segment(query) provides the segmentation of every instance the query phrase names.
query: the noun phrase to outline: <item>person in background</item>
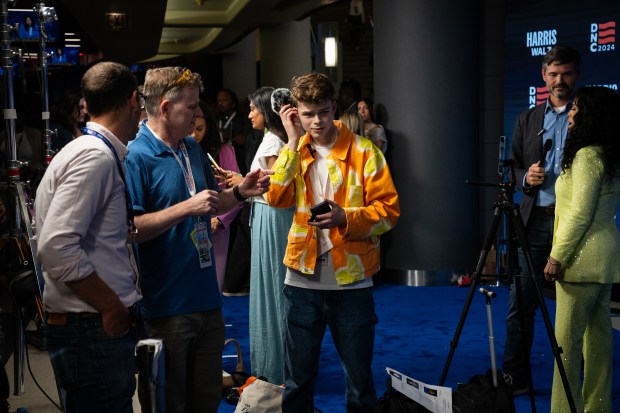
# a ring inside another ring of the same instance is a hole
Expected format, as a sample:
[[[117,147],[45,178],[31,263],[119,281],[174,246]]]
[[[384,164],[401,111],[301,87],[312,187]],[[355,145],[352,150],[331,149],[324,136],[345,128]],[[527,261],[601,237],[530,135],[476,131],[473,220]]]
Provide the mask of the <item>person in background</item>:
[[[314,412],[314,382],[317,377],[320,353],[325,331],[328,325],[343,367],[346,383],[346,412],[374,412],[377,399],[371,367],[373,355],[376,318],[371,276],[379,270],[379,237],[394,226],[400,214],[398,196],[383,154],[368,140],[354,134],[334,118],[337,109],[332,81],[324,74],[310,73],[293,79],[290,87],[296,107],[284,104],[279,112],[289,140],[273,166],[274,173],[270,189],[266,196],[269,205],[279,208],[295,207],[294,219],[289,232],[284,264],[287,268],[284,291],[285,330],[284,334],[285,386],[282,403],[282,413]],[[329,206],[329,212],[311,215],[310,208],[324,200]],[[299,123],[307,133],[301,137]]]
[[[363,0],[351,0],[349,7],[348,15],[346,20],[349,32],[350,39],[353,46],[355,50],[359,50],[359,44],[361,36],[364,31],[365,15],[364,9]]]
[[[38,252],[45,281],[43,300],[45,312],[45,337],[56,381],[65,394],[64,407],[66,412],[130,413],[136,385],[134,351],[136,342],[134,306],[141,298],[137,285],[138,275],[131,244],[133,222],[124,180],[122,162],[128,151],[125,145],[133,135],[140,111],[136,79],[127,67],[114,62],[103,62],[92,66],[82,77],[82,89],[92,117],[84,136],[72,141],[53,158],[38,187],[35,203]]]
[[[235,93],[228,89],[221,89],[217,95],[217,106],[220,113],[219,125],[224,141],[231,141],[235,150],[237,161],[241,175],[233,171],[226,171],[226,181],[229,186],[233,186],[242,181],[243,177],[249,170],[262,135],[262,131],[258,135],[253,132],[259,132],[252,129],[249,120],[244,116]],[[228,259],[223,289],[223,295],[228,296],[245,296],[249,294],[250,282],[251,237],[249,224],[251,211],[250,202],[245,202],[235,219],[230,226],[231,242],[229,248]]]
[[[220,168],[236,173],[240,173],[235,156],[235,151],[231,144],[222,143],[219,136],[216,125],[209,109],[205,104],[201,102],[200,106],[204,116],[197,116],[194,130],[191,135],[200,145],[206,154],[210,155],[215,162],[211,165],[216,175],[223,176]],[[230,235],[230,225],[239,213],[240,205],[223,214],[211,216],[211,225],[212,241],[215,254],[215,260],[217,277],[219,290],[222,291],[226,272]],[[228,187],[225,179],[221,179],[219,183],[220,188],[224,189]]]
[[[568,136],[562,157],[562,172],[556,183],[556,208],[553,243],[544,271],[547,280],[556,280],[556,308],[555,331],[558,344],[562,349],[562,360],[577,410],[581,412],[612,412],[612,385],[613,343],[610,307],[612,284],[620,281],[620,236],[614,218],[620,199],[620,96],[616,91],[602,87],[587,87],[578,90],[568,115]],[[554,372],[550,412],[561,413],[570,411],[562,381],[556,364]],[[583,359],[583,385],[581,383]]]
[[[360,114],[356,112],[345,112],[340,118],[343,124],[351,131],[355,134],[361,136],[365,136],[363,127],[364,123],[362,119]]]
[[[195,127],[191,135],[202,147],[205,153],[209,153],[212,155],[219,152],[222,143],[216,119],[213,112],[205,102],[201,101],[200,103],[200,107],[203,113],[202,117],[197,117]]]
[[[79,109],[79,113],[77,121],[77,125],[80,129],[81,128],[87,125],[86,124],[90,119],[88,111],[86,105],[85,100],[82,96],[79,101],[78,107]]]
[[[61,97],[52,108],[50,114],[50,129],[55,132],[52,136],[52,150],[57,152],[70,142],[77,137],[82,135],[80,128],[80,123],[84,121],[84,118],[88,112],[84,104],[80,105],[80,102],[83,102],[81,92],[74,90],[67,90]]]
[[[52,63],[62,64],[67,63],[66,56],[65,58],[64,52],[62,48],[57,48],[55,53],[54,54],[52,59]]]
[[[347,112],[357,112],[357,103],[361,98],[362,95],[361,86],[355,79],[345,79],[340,84],[338,92],[337,102],[338,112],[340,116]]]
[[[250,336],[250,355],[252,370],[252,375],[265,377],[271,382],[278,385],[284,383],[284,353],[283,346],[284,320],[284,298],[282,294],[286,269],[282,262],[287,244],[287,234],[293,219],[293,208],[283,209],[269,206],[263,196],[254,197],[252,205],[251,241],[250,308],[249,314]],[[275,88],[271,87],[262,87],[249,95],[250,107],[249,118],[254,129],[266,131],[252,163],[251,170],[272,168],[281,150],[287,144],[287,136],[279,116],[271,107],[271,95]]]
[[[248,120],[241,113],[237,96],[231,89],[221,89],[217,94],[217,109],[219,113],[218,121],[218,125],[222,142],[230,144],[234,147],[238,165],[241,169],[241,172],[244,176],[248,171],[245,166],[244,162],[245,158],[245,150],[246,138],[251,129]]]
[[[372,102],[367,98],[360,100],[357,104],[357,110],[363,119],[364,127],[363,125],[364,132],[364,136],[370,139],[385,155],[387,148],[387,139],[384,127],[374,122],[372,108]]]
[[[20,39],[37,39],[39,36],[39,29],[35,23],[32,17],[27,14],[24,18],[24,22],[19,27],[18,31]]]
[[[521,330],[516,284],[512,285],[506,322],[506,337],[502,369],[505,374],[504,378],[516,395],[527,393],[531,346],[533,341],[534,327],[534,317],[539,305],[535,282],[543,282],[535,277],[540,277],[546,264],[551,248],[555,207],[555,182],[561,171],[562,152],[565,145],[568,127],[568,113],[571,107],[576,84],[581,72],[581,58],[578,52],[570,46],[556,45],[547,52],[542,61],[542,78],[549,92],[549,97],[544,103],[523,112],[519,115],[515,124],[512,139],[512,157],[514,161],[516,185],[523,193],[520,204],[520,209],[525,228],[535,274],[530,273],[523,251],[519,248],[518,257],[521,274],[520,282],[525,332]],[[543,153],[543,142],[551,140],[551,150]]]
[[[211,238],[211,215],[225,213],[250,197],[261,195],[268,189],[270,171],[257,170],[250,172],[238,186],[222,190],[218,185],[206,155],[195,140],[188,136],[194,129],[196,118],[202,116],[199,95],[203,87],[200,75],[180,67],[162,67],[148,70],[145,75],[144,90],[148,120],[142,124],[135,140],[131,143],[126,162],[128,187],[136,217],[137,240],[140,244],[141,289],[143,294],[141,309],[149,336],[163,339],[165,344],[166,392],[166,412],[171,413],[217,413],[222,391],[222,353],[225,336],[225,328],[221,309],[222,299],[217,282]],[[148,397],[148,389],[139,389],[139,397]]]
[[[140,122],[139,120],[138,129],[142,125],[143,121],[148,118],[148,116],[146,112],[146,96],[144,93],[144,85],[142,84],[138,86],[139,95],[141,107]]]

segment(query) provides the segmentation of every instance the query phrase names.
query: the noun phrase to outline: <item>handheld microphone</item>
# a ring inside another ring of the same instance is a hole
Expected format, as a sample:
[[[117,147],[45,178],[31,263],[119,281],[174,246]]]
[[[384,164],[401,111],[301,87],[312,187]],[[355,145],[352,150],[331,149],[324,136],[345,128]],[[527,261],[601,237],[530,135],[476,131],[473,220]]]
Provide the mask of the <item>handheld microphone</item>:
[[[310,143],[306,144],[306,147],[309,151],[313,159],[315,159],[315,155],[314,155],[316,151]]]
[[[479,288],[479,292],[487,297],[491,298],[495,298],[496,297],[496,293],[493,291],[489,289],[485,288]]]
[[[540,161],[540,166],[544,167],[547,153],[549,152],[551,148],[553,143],[551,139],[548,139],[544,142],[542,155]]]
[[[505,153],[505,136],[500,136],[499,144],[499,148],[498,169],[498,173],[499,175],[503,175],[505,171],[504,169]]]

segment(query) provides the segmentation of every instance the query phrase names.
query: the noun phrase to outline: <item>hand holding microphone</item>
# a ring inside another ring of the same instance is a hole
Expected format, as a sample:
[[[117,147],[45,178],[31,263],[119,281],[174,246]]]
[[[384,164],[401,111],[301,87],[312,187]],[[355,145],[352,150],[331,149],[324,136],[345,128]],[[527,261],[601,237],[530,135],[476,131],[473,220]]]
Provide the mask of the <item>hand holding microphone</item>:
[[[541,159],[539,163],[540,166],[544,168],[546,160],[547,153],[549,152],[551,148],[553,143],[551,139],[547,139],[544,143],[543,148]]]
[[[526,183],[532,186],[536,186],[544,184],[545,169],[544,169],[546,157],[547,154],[551,148],[553,143],[551,139],[547,139],[544,143],[543,150],[540,161],[537,162],[531,165],[528,170],[526,179]]]

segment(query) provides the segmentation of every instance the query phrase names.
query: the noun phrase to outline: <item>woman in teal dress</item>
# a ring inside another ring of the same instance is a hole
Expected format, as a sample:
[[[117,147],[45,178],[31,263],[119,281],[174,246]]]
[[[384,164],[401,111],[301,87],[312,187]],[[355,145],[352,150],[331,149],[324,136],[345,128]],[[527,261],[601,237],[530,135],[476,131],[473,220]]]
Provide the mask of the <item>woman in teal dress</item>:
[[[286,270],[283,260],[287,243],[287,238],[293,217],[294,210],[270,207],[262,196],[252,200],[251,230],[250,311],[249,316],[251,373],[256,376],[264,376],[269,382],[280,385],[284,382],[283,336],[284,320],[284,299],[282,294]],[[263,87],[249,95],[250,107],[249,117],[254,129],[265,130],[265,134],[253,160],[251,170],[259,168],[270,170],[287,140],[287,136],[279,116],[271,108],[271,95],[274,89],[270,87]]]
[[[610,316],[610,305],[612,284],[620,281],[620,236],[614,217],[620,198],[620,96],[613,90],[601,87],[587,87],[579,90],[568,115],[569,137],[566,142],[562,162],[563,171],[556,183],[556,202],[553,246],[543,275],[549,280],[557,280],[555,332],[559,346],[563,349],[562,360],[578,412],[612,412],[612,380],[613,340]],[[570,412],[563,384],[556,365],[554,372],[551,403],[551,412]],[[583,360],[583,384],[581,380],[582,356]]]

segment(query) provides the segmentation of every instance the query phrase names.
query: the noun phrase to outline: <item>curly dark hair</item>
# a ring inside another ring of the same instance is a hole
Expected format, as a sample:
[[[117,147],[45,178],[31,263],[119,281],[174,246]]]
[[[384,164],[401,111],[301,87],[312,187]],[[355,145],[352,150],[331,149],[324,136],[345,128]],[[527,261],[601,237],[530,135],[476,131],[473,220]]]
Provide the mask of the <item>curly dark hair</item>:
[[[329,101],[334,100],[335,90],[331,80],[325,75],[317,72],[313,72],[302,76],[293,78],[291,82],[291,92],[293,97],[296,102],[315,104],[328,100]]]
[[[573,104],[576,105],[577,111],[573,118],[574,126],[570,128],[568,138],[565,145],[562,160],[562,167],[564,171],[570,169],[577,153],[581,148],[589,146],[600,146],[602,150],[605,178],[610,181],[620,173],[620,95],[614,90],[604,87],[582,87],[577,92]]]

